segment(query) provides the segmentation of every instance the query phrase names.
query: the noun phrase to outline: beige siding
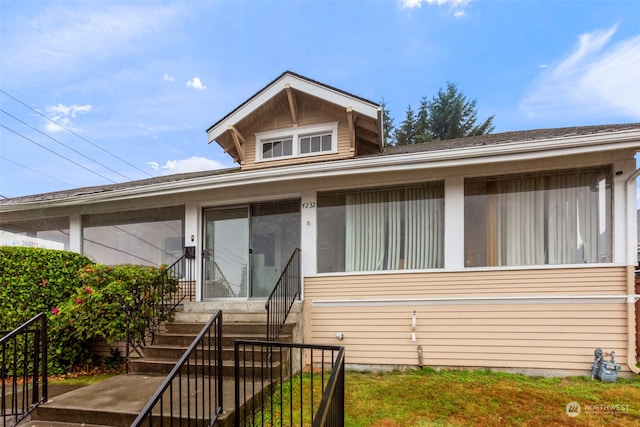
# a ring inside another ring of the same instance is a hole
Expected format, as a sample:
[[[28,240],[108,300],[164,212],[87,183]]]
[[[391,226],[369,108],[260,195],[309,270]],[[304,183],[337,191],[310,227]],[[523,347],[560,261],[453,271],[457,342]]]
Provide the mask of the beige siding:
[[[603,267],[506,271],[478,271],[447,273],[414,273],[305,278],[305,308],[308,318],[306,337],[309,342],[346,345],[347,363],[367,365],[418,365],[418,345],[422,346],[425,366],[484,367],[523,370],[539,370],[569,374],[584,374],[590,370],[595,347],[601,347],[605,352],[616,350],[618,363],[626,369],[626,304],[617,299],[578,298],[580,296],[613,295],[623,296],[625,292],[625,267]],[[412,330],[412,317],[415,310],[417,326]],[[343,342],[336,339],[336,332],[344,333]],[[576,299],[564,299],[573,294]],[[417,338],[412,342],[413,331]]]

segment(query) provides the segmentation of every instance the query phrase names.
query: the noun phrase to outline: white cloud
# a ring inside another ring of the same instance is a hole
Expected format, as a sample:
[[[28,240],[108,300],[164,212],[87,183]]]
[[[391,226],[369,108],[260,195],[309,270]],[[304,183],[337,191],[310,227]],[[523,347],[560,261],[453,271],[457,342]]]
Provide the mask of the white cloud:
[[[174,77],[168,74],[166,74],[163,76],[163,80],[169,82],[174,82]]]
[[[615,43],[611,41],[617,30],[617,25],[607,29],[580,35],[574,50],[556,64],[548,66],[523,99],[520,107],[530,116],[580,115],[595,118],[613,114],[626,116],[633,120],[640,120],[640,79],[637,74],[640,69],[640,35],[635,36]]]
[[[187,86],[198,90],[206,90],[207,88],[201,81],[199,77],[194,77],[194,78],[186,83]]]
[[[164,174],[171,174],[191,172],[211,170],[220,169],[224,168],[224,165],[218,161],[198,156],[193,156],[188,158],[179,160],[169,160],[163,165],[153,161],[147,163],[156,171],[160,171]]]
[[[457,19],[461,17],[466,15],[464,10],[471,0],[400,0],[402,7],[408,9],[420,8],[423,4],[430,5],[445,6],[449,6],[449,9]]]
[[[86,6],[82,5],[67,7],[61,3],[44,3],[38,10],[27,17],[18,16],[9,24],[14,27],[12,31],[3,32],[3,51],[1,63],[4,70],[18,73],[46,71],[64,73],[92,66],[97,61],[105,61],[140,48],[141,44],[137,42],[143,39],[152,39],[159,33],[166,30],[173,23],[180,10],[180,6],[156,4],[147,7],[141,3],[130,5],[120,3],[92,2]]]
[[[76,117],[78,113],[89,113],[92,109],[92,105],[72,105],[68,106],[61,104],[44,107],[49,118],[54,121],[67,128],[72,128],[72,119]],[[53,132],[63,131],[64,129],[51,121],[47,121],[44,128],[48,131]]]

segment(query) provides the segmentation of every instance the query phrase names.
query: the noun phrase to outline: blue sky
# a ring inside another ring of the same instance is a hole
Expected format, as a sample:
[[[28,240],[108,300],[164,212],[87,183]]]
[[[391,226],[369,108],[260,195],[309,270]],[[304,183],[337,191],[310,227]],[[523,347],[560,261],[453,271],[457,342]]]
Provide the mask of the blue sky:
[[[215,144],[207,144],[206,129],[287,69],[377,102],[384,99],[398,125],[409,103],[416,108],[422,96],[431,97],[451,80],[470,98],[477,98],[480,120],[495,113],[495,132],[553,127],[640,122],[640,1],[484,1],[480,0],[240,1],[56,1],[0,0],[0,196],[10,197],[145,178],[158,175],[235,166]]]

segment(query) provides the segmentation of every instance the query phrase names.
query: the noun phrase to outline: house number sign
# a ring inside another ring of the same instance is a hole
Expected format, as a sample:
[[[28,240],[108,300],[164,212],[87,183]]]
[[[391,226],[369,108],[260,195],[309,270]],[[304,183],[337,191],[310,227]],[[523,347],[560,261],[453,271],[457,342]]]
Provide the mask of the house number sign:
[[[303,201],[301,204],[301,208],[306,209],[312,209],[316,207],[316,202],[314,201]]]

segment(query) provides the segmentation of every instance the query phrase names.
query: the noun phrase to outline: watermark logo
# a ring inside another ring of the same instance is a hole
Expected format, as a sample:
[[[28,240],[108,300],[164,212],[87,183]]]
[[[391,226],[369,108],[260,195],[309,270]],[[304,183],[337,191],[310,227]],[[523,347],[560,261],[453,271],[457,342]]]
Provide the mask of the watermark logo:
[[[571,417],[577,417],[581,412],[581,406],[578,402],[572,401],[567,404],[565,410],[568,416]]]
[[[570,417],[576,417],[582,413],[594,415],[605,415],[628,414],[631,406],[627,404],[587,404],[581,405],[577,402],[573,401],[567,404],[565,408],[566,414]]]

